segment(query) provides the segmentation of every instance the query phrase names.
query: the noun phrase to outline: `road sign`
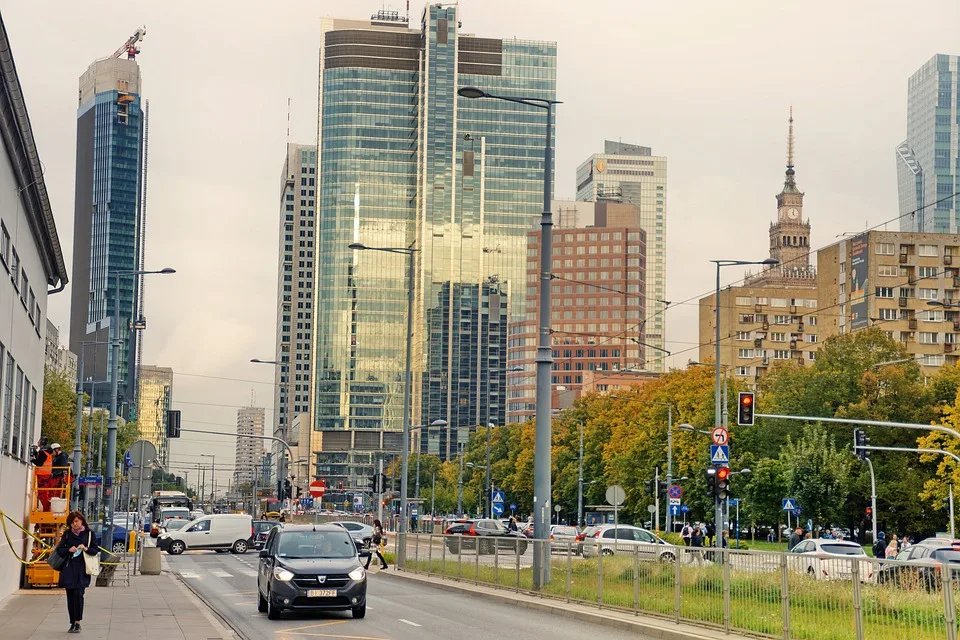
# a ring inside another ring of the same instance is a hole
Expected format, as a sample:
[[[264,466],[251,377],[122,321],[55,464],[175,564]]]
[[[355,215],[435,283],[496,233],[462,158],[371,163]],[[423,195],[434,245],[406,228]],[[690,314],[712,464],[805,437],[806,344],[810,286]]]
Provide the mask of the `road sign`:
[[[681,503],[681,499],[679,498],[670,498],[669,500],[669,504],[672,505],[680,505]]]
[[[669,498],[682,498],[682,489],[679,485],[673,484],[668,487],[667,493]]]
[[[729,446],[725,445],[711,445],[710,451],[712,464],[729,464]]]
[[[491,493],[491,499],[492,511],[495,516],[501,516],[504,512],[505,492],[501,490],[493,490]],[[510,508],[514,508],[512,504]]]
[[[302,508],[311,508],[314,501],[312,497],[300,497],[300,504]]]
[[[680,506],[680,511],[683,513],[687,513],[691,510],[690,509],[689,505],[684,504]]]
[[[613,506],[620,506],[625,500],[625,491],[620,485],[612,485],[607,488],[605,495],[606,501]]]
[[[511,502],[510,507],[511,511],[515,511],[516,509],[516,504],[512,503]]]
[[[319,480],[315,480],[310,483],[309,487],[309,491],[312,497],[321,497],[325,494],[326,488],[323,482]]]
[[[653,514],[655,513],[657,509],[655,505],[652,504],[647,506],[649,514]]]
[[[126,453],[128,454],[133,466],[139,466],[150,467],[157,458],[157,451],[154,444],[146,440],[141,439],[133,443]]]
[[[670,505],[669,509],[671,516],[676,516],[680,514],[682,510],[681,506],[671,504],[673,505]]]
[[[416,504],[412,504],[410,508],[410,512],[411,516],[418,516],[418,508]]]
[[[737,498],[729,498],[727,503],[731,506],[735,507],[739,505],[739,499]]]
[[[798,509],[797,503],[795,499],[786,498],[782,500],[782,510],[789,511],[794,511]]]
[[[83,486],[98,486],[102,484],[102,476],[82,476],[78,478],[78,485]]]
[[[712,432],[712,440],[715,445],[727,445],[729,442],[729,433],[724,427],[720,426],[715,428]]]

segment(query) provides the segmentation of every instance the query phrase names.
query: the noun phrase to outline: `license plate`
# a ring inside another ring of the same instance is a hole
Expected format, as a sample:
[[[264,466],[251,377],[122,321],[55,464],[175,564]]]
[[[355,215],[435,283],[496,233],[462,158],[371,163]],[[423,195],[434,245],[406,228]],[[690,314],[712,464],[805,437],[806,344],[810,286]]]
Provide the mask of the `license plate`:
[[[852,573],[846,572],[842,572],[838,575],[840,575],[841,579],[851,579],[852,577]]]
[[[336,597],[338,592],[334,589],[314,589],[312,590],[308,590],[307,597],[311,598],[332,597]]]

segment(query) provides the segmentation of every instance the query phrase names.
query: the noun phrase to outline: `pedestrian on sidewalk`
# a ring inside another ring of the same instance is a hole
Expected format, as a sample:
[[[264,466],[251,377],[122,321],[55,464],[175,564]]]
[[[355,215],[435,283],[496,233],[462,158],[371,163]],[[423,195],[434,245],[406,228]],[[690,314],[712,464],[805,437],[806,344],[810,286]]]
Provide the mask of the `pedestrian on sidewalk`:
[[[374,553],[376,554],[381,564],[381,569],[387,569],[388,565],[385,560],[382,554],[381,545],[385,546],[385,541],[382,524],[379,519],[374,519],[373,532],[371,540],[371,553],[367,558],[365,569],[369,569],[370,564]]]
[[[685,546],[691,546],[691,539],[693,535],[693,527],[690,526],[690,524],[685,524],[681,531],[681,537],[683,542]]]
[[[73,511],[67,516],[66,529],[55,551],[59,555],[67,560],[60,572],[58,585],[66,590],[68,612],[70,619],[70,627],[67,633],[77,633],[81,631],[80,623],[83,617],[84,599],[84,591],[90,584],[90,577],[87,573],[84,553],[94,556],[100,552],[97,539],[92,533],[83,514],[79,511]]]

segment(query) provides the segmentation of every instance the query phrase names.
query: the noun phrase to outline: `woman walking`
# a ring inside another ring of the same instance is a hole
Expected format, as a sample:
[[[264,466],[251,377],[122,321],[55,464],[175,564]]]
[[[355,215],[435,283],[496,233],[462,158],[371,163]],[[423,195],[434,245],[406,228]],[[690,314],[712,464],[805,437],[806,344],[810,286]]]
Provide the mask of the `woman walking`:
[[[371,553],[367,558],[365,569],[369,569],[370,564],[374,553],[376,554],[381,564],[381,570],[389,568],[381,552],[381,546],[384,541],[383,530],[381,521],[375,518],[373,528],[373,532],[371,540]]]
[[[83,514],[76,510],[67,515],[66,529],[55,551],[60,556],[67,560],[60,572],[58,585],[66,589],[68,611],[71,625],[67,633],[77,633],[81,631],[80,623],[83,617],[84,591],[90,584],[90,575],[88,575],[84,553],[95,556],[100,552],[97,539],[90,530]]]

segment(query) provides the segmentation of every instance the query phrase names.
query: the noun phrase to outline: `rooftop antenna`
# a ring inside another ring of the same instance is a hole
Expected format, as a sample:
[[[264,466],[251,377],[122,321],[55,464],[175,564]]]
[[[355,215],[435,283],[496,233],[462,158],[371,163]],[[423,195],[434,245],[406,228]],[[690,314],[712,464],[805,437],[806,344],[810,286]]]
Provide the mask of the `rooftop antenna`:
[[[792,169],[794,165],[794,139],[792,106],[791,104],[789,114],[788,146],[787,167]]]
[[[290,118],[292,98],[288,97],[287,106],[287,118],[286,141],[289,146],[290,140]]]

